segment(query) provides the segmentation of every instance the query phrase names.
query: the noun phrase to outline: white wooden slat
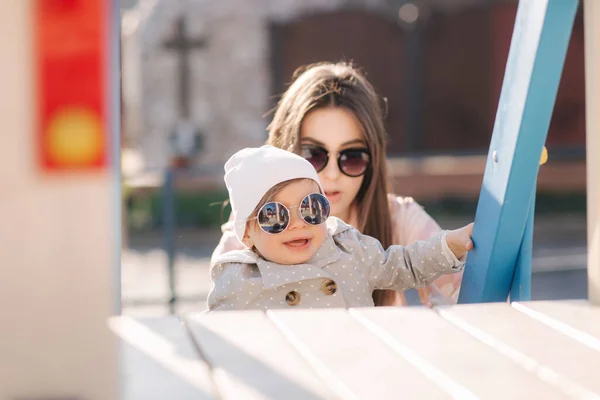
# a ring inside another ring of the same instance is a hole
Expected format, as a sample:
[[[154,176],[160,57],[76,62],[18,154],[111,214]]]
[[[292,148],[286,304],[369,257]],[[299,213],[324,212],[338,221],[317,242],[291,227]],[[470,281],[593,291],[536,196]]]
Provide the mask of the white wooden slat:
[[[316,373],[298,353],[262,311],[227,311],[205,314],[191,314],[184,317],[187,326],[204,357],[213,368],[214,380],[222,399],[242,399],[246,400],[257,399],[334,399],[338,398],[330,389],[327,383],[320,379]]]
[[[544,301],[540,302],[512,303],[512,306],[519,311],[557,331],[562,333],[596,351],[600,353],[600,307],[592,306],[588,301],[556,301],[552,302]]]
[[[200,359],[189,336],[182,327],[178,318],[174,316],[155,318],[135,319],[123,316],[110,319],[108,324],[120,340],[120,352],[119,356],[121,389],[120,400],[162,400],[166,399],[191,400],[204,400],[215,399],[208,366]]]
[[[438,309],[440,315],[470,334],[516,362],[542,379],[576,398],[600,399],[600,380],[597,372],[600,365],[600,355],[582,344],[513,308],[504,303],[463,305]]]
[[[442,318],[434,311],[427,312],[423,309],[407,308],[376,308],[374,309],[357,309],[352,312],[371,321],[383,330],[395,342],[408,347],[429,363],[433,365],[441,372],[479,398],[492,399],[530,399],[538,396],[545,399],[565,399],[565,394],[526,370],[517,366],[514,362]]]
[[[305,358],[329,381],[334,381],[342,388],[337,391],[346,399],[396,399],[404,397],[431,399],[450,399],[452,395],[437,385],[410,362],[399,355],[379,338],[354,318],[344,309],[325,309],[319,310],[269,311],[267,314]]]

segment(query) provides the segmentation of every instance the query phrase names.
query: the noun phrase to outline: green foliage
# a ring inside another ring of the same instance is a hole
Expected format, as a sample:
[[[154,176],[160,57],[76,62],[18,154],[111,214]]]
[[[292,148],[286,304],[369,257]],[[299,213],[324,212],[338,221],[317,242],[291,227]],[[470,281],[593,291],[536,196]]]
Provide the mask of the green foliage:
[[[218,191],[194,192],[178,192],[174,193],[176,222],[178,228],[211,228],[218,227],[228,219],[230,211],[230,206],[224,204],[228,197],[226,190]],[[162,193],[158,192],[148,193],[148,194],[129,197],[127,203],[127,226],[134,231],[145,230],[153,230],[161,228],[163,221],[163,202]]]
[[[195,228],[199,229],[212,228],[217,228],[228,219],[231,209],[228,204],[224,204],[228,197],[226,190],[213,190],[215,191],[192,192],[179,191],[175,193],[177,228]],[[155,230],[161,228],[163,219],[163,210],[162,193],[159,191],[142,194],[137,194],[124,190],[123,194],[127,196],[127,225],[130,230],[135,231]],[[586,198],[585,193],[575,192],[562,194],[550,193],[537,193],[536,215],[561,214],[569,213],[586,214]],[[433,202],[429,201],[419,201],[434,218],[465,215],[474,216],[476,211],[477,199],[470,200],[450,198]]]

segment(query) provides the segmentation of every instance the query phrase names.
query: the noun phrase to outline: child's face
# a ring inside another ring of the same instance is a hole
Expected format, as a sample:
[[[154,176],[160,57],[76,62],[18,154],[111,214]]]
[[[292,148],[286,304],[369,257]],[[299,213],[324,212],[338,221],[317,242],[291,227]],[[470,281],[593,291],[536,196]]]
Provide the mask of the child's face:
[[[312,225],[305,222],[299,217],[297,207],[304,197],[312,193],[320,193],[317,183],[311,180],[304,179],[291,183],[275,195],[271,201],[282,203],[290,210],[290,219],[289,226],[283,232],[276,234],[269,234],[263,231],[255,220],[249,221],[246,233],[262,257],[272,262],[288,265],[306,263],[316,252],[325,240],[327,232],[326,224]]]

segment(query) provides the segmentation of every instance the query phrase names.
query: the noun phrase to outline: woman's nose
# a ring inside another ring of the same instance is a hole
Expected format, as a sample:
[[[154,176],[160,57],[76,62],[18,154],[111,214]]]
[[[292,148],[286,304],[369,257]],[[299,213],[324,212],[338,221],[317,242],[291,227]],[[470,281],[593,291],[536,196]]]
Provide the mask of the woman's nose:
[[[337,164],[336,159],[337,158],[331,157],[330,157],[329,161],[326,166],[326,167],[318,174],[328,180],[332,181],[336,179],[340,176],[340,171]]]

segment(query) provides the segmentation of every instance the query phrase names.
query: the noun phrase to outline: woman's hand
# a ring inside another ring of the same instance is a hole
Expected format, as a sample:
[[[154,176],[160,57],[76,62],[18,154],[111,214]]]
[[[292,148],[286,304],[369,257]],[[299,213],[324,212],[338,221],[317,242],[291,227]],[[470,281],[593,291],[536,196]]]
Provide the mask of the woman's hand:
[[[459,259],[464,256],[467,252],[473,248],[473,243],[471,239],[474,224],[470,222],[470,224],[461,228],[454,230],[449,231],[446,235],[446,241],[449,248],[454,254]]]

